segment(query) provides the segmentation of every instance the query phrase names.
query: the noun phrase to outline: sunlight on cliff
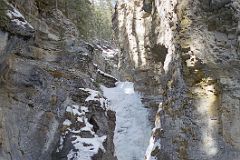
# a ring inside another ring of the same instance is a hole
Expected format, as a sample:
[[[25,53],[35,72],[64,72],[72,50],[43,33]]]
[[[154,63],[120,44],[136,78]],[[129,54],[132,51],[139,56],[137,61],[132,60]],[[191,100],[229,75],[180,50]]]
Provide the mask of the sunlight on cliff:
[[[215,93],[216,93],[215,86],[214,84],[210,84],[212,83],[210,82],[214,80],[210,78],[206,78],[208,79],[203,79],[203,80],[197,88],[195,88],[193,92],[197,95],[196,106],[202,122],[202,130],[201,128],[202,136],[202,149],[207,155],[207,156],[211,157],[215,156],[218,152],[219,148],[215,138],[218,133],[218,114],[217,110],[218,104],[218,98]]]
[[[140,17],[143,17],[144,12],[142,11],[143,12],[138,11],[134,11],[136,12],[136,16],[134,17],[136,20],[135,26],[136,30],[136,35],[137,39],[136,43],[138,43],[139,59],[140,57],[141,62],[141,66],[145,66],[146,65],[146,61],[145,57],[146,51],[145,52],[144,41],[145,43],[144,38],[146,30],[145,32],[145,30],[144,19]]]
[[[144,12],[142,11],[140,6],[134,6],[136,5],[134,1],[130,1],[132,2],[122,2],[123,3],[118,5],[124,6],[127,8],[128,12],[125,11],[127,10],[121,9],[123,10],[119,10],[118,22],[118,28],[119,28],[123,29],[127,36],[127,38],[121,35],[119,37],[121,42],[128,45],[129,56],[130,56],[136,68],[141,67],[146,65],[146,60],[145,56],[146,52],[145,50],[144,43],[145,29],[143,16]],[[130,14],[130,10],[132,13],[134,14]]]

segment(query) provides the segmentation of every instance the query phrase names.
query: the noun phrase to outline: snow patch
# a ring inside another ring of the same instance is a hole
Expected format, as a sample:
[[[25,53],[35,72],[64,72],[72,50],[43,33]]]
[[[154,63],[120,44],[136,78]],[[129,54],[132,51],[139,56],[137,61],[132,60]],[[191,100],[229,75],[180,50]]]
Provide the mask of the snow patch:
[[[146,160],[157,160],[157,158],[151,155],[152,151],[156,150],[154,149],[159,149],[157,150],[161,149],[161,146],[160,140],[159,136],[157,140],[156,137],[153,136],[153,135],[156,131],[156,130],[160,129],[160,131],[163,131],[161,127],[161,123],[157,120],[155,122],[155,126],[152,130],[152,134],[153,133],[149,142],[149,145],[146,152],[145,159]],[[158,113],[160,113],[162,110],[162,102],[159,103],[159,108],[157,112]]]
[[[72,113],[73,115],[77,115],[81,116],[82,114],[77,110],[79,110],[79,106],[75,105],[71,105],[73,106],[69,106],[66,108],[66,112]]]
[[[108,137],[104,136],[100,137],[96,136],[93,138],[82,138],[78,136],[72,136],[77,139],[76,140],[72,142],[76,150],[78,150],[77,152],[73,150],[71,150],[67,156],[68,160],[91,160],[93,155],[97,154],[99,150],[100,149],[104,151],[105,151],[104,146],[103,148],[103,143],[106,139]]]
[[[157,160],[157,158],[151,155],[152,151],[153,151],[157,148],[160,149],[161,147],[160,143],[160,139],[157,140],[156,141],[152,135],[149,142],[149,145],[146,152],[145,156],[145,160]]]
[[[32,29],[34,29],[31,24],[27,22],[23,15],[14,7],[11,5],[11,6],[13,9],[13,11],[9,10],[8,9],[6,14],[11,20],[11,21],[15,23],[15,24],[24,28],[28,27]]]
[[[106,59],[111,59],[115,57],[119,51],[120,50],[114,49],[105,49],[107,50],[103,50],[102,53],[103,57]]]
[[[84,106],[80,106],[82,107],[80,108],[82,112],[86,112],[84,113],[89,112],[88,108]]]
[[[57,152],[59,152],[63,149],[63,145],[67,134],[72,133],[70,134],[74,134],[70,137],[75,140],[71,142],[74,148],[70,150],[68,154],[67,155],[67,159],[70,160],[92,160],[92,157],[99,152],[99,150],[105,151],[103,144],[106,140],[108,136],[104,135],[100,137],[97,135],[93,129],[93,125],[90,124],[88,119],[86,115],[89,111],[87,107],[83,106],[74,105],[70,105],[66,108],[66,112],[71,113],[77,118],[77,121],[71,121],[67,119],[62,124],[68,127],[67,129],[60,138],[59,148],[58,146]],[[77,130],[74,128],[70,128],[70,125],[74,123],[80,123],[84,123],[84,127],[81,128]],[[90,133],[89,134],[93,135],[93,138],[87,138],[79,136],[79,132],[80,133],[84,131],[88,131]],[[84,90],[96,93],[94,90],[88,89],[85,88]]]
[[[99,101],[101,105],[102,108],[104,108],[108,105],[105,104],[107,103],[106,99],[101,97],[100,92],[98,92],[98,91],[87,88],[79,88],[79,89],[89,93],[90,94],[86,99],[85,101]]]
[[[113,59],[119,52],[119,50],[117,49],[113,49],[103,45],[104,46],[101,46],[97,44],[96,46],[98,50],[102,51],[102,56],[103,56],[105,60]]]
[[[99,69],[98,68],[97,72],[106,77],[112,78],[116,80],[117,82],[117,79],[111,75],[106,73]]]
[[[68,126],[69,126],[73,123],[69,120],[67,118],[63,123],[63,125]]]
[[[80,129],[80,131],[89,131],[93,134],[95,133],[92,131],[93,129],[93,125],[92,125],[89,123],[87,118],[85,118],[84,121],[86,126]]]
[[[99,96],[99,92],[88,88],[78,88],[81,90],[88,92],[90,94],[86,99],[85,101],[92,101],[90,100],[96,101],[100,99],[98,98],[94,98],[98,96]]]

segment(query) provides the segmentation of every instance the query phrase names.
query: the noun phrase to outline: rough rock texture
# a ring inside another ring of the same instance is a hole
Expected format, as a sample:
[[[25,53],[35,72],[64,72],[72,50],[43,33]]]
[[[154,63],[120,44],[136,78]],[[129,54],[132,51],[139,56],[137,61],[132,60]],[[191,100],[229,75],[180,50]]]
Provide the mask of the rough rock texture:
[[[119,0],[116,6],[116,10],[113,17],[114,29],[119,42],[121,51],[119,55],[120,62],[118,66],[122,72],[123,79],[130,79],[136,82],[137,89],[143,92],[147,105],[155,104],[161,101],[159,104],[152,136],[146,157],[148,160],[156,158],[160,160],[192,159],[196,160],[209,159],[231,159],[236,160],[240,159],[240,143],[239,138],[240,132],[239,119],[240,115],[239,110],[239,55],[240,39],[239,35],[240,13],[240,2],[236,0],[154,0],[141,0],[125,1]]]
[[[63,145],[65,149],[56,152],[59,145],[60,136],[65,133],[63,121],[69,116],[66,112],[67,107],[73,105],[84,105],[90,111],[86,116],[92,124],[97,124],[98,129],[94,131],[96,136],[107,136],[103,141],[103,149],[98,151],[94,159],[114,159],[113,133],[115,126],[115,112],[107,111],[107,107],[101,107],[101,103],[97,100],[93,100],[89,102],[85,101],[89,94],[78,88],[90,88],[95,90],[99,90],[98,82],[96,82],[99,68],[94,65],[94,59],[101,57],[101,53],[91,45],[78,39],[78,31],[73,23],[64,16],[60,10],[46,10],[38,6],[38,1],[12,1],[11,5],[4,0],[0,0],[1,5],[0,14],[0,119],[0,160],[20,160],[67,159],[67,155],[69,151],[74,140],[69,140]],[[105,79],[100,82],[114,85],[115,80],[105,76]],[[78,129],[82,127],[80,123],[76,123],[74,127]],[[105,71],[105,66],[100,66],[101,70]],[[89,136],[81,133],[79,136]],[[95,119],[91,118],[94,114]]]

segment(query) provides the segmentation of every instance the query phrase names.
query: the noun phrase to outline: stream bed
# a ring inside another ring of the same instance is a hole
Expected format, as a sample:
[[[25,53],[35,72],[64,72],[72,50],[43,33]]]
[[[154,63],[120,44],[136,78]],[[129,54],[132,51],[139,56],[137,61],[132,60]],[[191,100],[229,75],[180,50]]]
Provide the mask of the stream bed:
[[[105,96],[109,101],[109,105],[110,109],[116,112],[116,127],[114,133],[115,154],[119,160],[143,160],[147,147],[148,147],[151,134],[151,124],[148,117],[149,115],[149,109],[144,107],[142,103],[140,94],[134,91],[134,83],[130,82],[118,82],[115,88],[110,88],[102,87]]]

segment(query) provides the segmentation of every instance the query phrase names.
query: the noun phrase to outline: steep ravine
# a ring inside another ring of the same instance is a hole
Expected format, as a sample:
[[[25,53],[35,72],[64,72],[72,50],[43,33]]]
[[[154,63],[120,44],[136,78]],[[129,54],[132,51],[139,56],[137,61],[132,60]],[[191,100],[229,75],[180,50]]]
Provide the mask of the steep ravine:
[[[51,0],[47,1],[39,0],[0,0],[0,160],[153,160],[240,160],[240,127],[239,123],[240,81],[240,0],[118,0],[113,15],[113,27],[118,46],[102,40],[87,42],[81,38],[79,28],[65,15],[66,9],[62,10],[58,7],[56,2],[66,2]]]

